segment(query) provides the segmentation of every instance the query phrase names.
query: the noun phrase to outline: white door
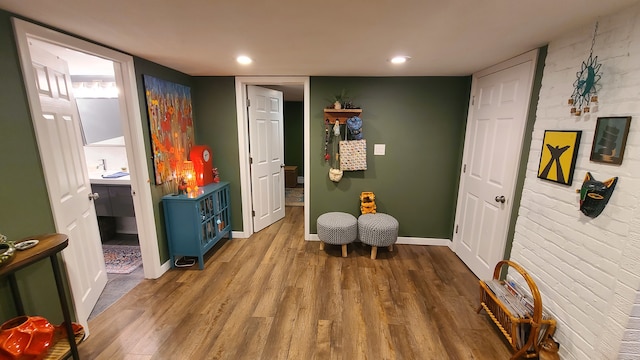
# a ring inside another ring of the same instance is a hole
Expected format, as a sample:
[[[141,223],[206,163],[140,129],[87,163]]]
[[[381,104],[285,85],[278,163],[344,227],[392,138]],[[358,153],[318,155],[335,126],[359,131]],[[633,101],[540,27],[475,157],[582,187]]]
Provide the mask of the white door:
[[[249,85],[247,89],[248,98],[249,132],[251,167],[251,172],[254,232],[259,231],[284,217],[285,213],[284,174],[284,161],[283,98],[282,92],[255,86]]]
[[[71,83],[67,63],[48,52],[30,44],[29,48],[31,56],[32,74],[26,75],[33,120],[44,172],[47,179],[48,191],[57,231],[69,235],[69,245],[62,253],[68,271],[71,289],[78,320],[86,329],[88,317],[107,282],[107,278],[94,204],[90,198],[91,190],[82,145],[78,113],[71,90]]]
[[[480,280],[491,278],[496,263],[503,259],[523,138],[537,55],[537,51],[533,51],[474,75],[472,87],[472,97],[466,133],[461,184],[458,197],[453,247],[456,253]]]

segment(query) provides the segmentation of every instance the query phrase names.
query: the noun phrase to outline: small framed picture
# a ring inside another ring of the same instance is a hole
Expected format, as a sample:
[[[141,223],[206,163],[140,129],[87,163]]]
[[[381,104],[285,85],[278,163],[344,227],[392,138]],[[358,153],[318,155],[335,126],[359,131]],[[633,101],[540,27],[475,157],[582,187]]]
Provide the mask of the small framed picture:
[[[622,162],[631,120],[631,116],[621,117],[598,117],[590,156],[590,161],[614,164],[621,164]]]
[[[572,183],[581,135],[582,131],[552,130],[546,130],[544,135],[538,171],[538,178],[555,182],[565,185],[571,185]]]

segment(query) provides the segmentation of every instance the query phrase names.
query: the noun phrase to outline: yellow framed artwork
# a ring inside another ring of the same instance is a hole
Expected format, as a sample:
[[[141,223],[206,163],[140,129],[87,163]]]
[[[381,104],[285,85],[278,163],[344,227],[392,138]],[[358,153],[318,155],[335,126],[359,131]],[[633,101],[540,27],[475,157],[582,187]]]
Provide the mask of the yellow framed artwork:
[[[544,136],[538,171],[538,178],[544,179],[566,185],[571,185],[572,183],[576,160],[577,160],[578,149],[582,131],[552,130],[546,130]]]

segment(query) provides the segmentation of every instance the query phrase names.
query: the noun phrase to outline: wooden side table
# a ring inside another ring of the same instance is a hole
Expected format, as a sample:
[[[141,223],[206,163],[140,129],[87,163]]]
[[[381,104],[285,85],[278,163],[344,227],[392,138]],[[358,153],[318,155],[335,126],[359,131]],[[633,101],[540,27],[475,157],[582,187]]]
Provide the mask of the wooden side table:
[[[67,358],[70,354],[75,359],[80,359],[78,352],[77,345],[72,326],[69,304],[63,285],[63,281],[57,254],[68,246],[68,236],[63,234],[46,234],[27,238],[40,240],[38,244],[32,248],[21,251],[16,250],[15,257],[4,266],[0,268],[0,278],[7,276],[8,278],[16,310],[19,315],[25,315],[24,307],[22,301],[15,276],[15,272],[45,258],[49,258],[51,262],[57,290],[63,314],[67,335],[67,340],[60,340],[58,344],[68,341],[68,345],[71,350],[65,352],[60,358]],[[64,347],[66,344],[59,344]],[[52,347],[57,346],[54,343]]]

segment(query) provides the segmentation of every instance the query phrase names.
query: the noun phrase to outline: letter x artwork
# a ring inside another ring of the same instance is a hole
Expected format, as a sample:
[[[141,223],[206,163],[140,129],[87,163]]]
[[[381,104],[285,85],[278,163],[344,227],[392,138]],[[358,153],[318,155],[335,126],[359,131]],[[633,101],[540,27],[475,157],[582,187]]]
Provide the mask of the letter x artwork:
[[[544,136],[538,172],[539,178],[555,182],[566,185],[571,185],[575,167],[581,135],[582,131],[560,131],[546,130]]]

